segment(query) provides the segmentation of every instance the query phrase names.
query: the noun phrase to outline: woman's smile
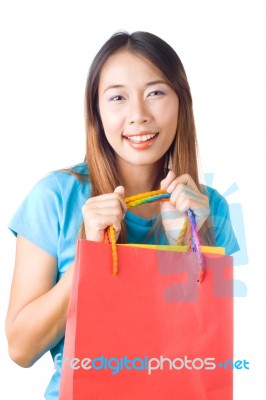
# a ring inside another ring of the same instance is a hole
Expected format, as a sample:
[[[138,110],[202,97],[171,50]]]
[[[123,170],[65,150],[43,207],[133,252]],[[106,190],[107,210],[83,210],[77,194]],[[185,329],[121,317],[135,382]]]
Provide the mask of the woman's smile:
[[[147,131],[143,131],[137,134],[123,134],[123,138],[128,142],[130,146],[137,150],[144,150],[151,146],[159,135],[159,132],[154,132],[154,133]]]

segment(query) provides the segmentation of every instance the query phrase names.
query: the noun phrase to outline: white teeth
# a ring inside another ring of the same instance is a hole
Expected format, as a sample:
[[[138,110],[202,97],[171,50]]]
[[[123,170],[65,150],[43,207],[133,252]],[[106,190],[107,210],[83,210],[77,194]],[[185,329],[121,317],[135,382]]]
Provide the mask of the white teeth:
[[[127,137],[128,140],[134,142],[139,143],[144,142],[154,137],[155,135],[156,137],[156,133],[152,134],[137,136],[133,136]]]

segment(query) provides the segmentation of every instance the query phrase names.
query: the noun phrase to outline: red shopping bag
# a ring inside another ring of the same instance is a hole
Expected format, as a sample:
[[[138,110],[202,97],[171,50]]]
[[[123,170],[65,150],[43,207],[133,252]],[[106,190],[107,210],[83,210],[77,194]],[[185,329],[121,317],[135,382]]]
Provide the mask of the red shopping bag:
[[[233,301],[232,258],[221,254],[212,254],[214,248],[203,248],[204,278],[202,282],[198,283],[199,263],[197,252],[184,252],[184,248],[143,247],[122,245],[117,246],[119,269],[117,277],[112,276],[113,259],[111,245],[83,240],[78,240],[75,270],[67,324],[60,393],[60,400],[170,400],[174,399],[189,400],[231,400],[233,396],[233,373],[231,364],[225,361],[233,359]]]

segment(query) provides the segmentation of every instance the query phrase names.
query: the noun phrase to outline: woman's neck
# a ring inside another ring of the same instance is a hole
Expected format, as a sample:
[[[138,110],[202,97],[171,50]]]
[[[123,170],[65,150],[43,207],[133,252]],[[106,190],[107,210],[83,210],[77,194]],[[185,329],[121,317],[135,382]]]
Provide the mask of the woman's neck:
[[[123,185],[125,188],[126,197],[154,190],[158,190],[160,186],[160,182],[163,178],[163,169],[158,167],[158,165],[139,166],[131,165],[127,165],[120,169],[120,174],[122,181]]]

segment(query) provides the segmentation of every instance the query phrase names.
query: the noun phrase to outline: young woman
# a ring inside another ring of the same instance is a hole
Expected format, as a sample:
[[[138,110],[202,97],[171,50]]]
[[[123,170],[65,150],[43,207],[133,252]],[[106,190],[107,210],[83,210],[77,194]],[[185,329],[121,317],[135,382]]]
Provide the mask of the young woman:
[[[50,349],[53,359],[57,353],[63,353],[64,335],[71,288],[76,240],[80,237],[99,242],[103,242],[105,229],[112,224],[116,233],[116,238],[118,242],[176,244],[188,208],[193,210],[202,243],[225,247],[228,255],[239,249],[230,221],[228,206],[225,200],[216,190],[198,184],[196,137],[190,90],[182,63],[173,49],[159,37],[146,32],[136,32],[130,35],[122,32],[115,34],[105,43],[96,56],[91,66],[86,87],[86,133],[87,141],[85,162],[68,169],[52,172],[38,182],[19,208],[10,224],[10,228],[17,237],[16,258],[14,274],[6,323],[6,330],[11,358],[22,367],[29,367]],[[172,194],[169,202],[149,204],[133,208],[128,212],[124,197],[162,188]],[[57,399],[60,377],[60,363],[46,391],[45,399]]]

